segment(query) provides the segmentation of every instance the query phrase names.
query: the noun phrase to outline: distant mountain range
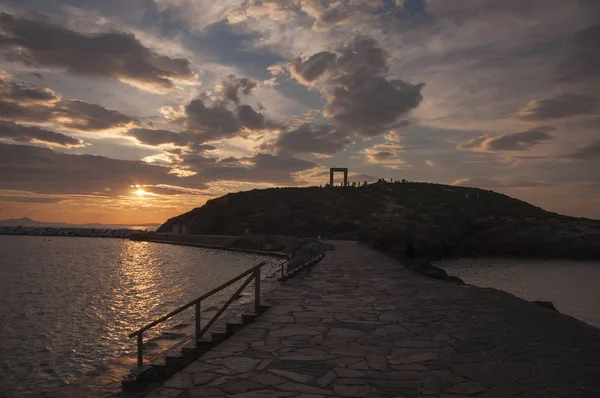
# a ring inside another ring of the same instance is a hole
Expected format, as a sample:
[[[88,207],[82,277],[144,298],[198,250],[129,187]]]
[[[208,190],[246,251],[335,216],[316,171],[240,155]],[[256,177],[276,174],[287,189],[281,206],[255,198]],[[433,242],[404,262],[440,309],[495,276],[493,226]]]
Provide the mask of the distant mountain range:
[[[120,229],[124,228],[131,229],[143,229],[154,230],[161,224],[152,223],[132,224],[102,224],[98,223],[82,224],[71,224],[60,222],[43,222],[34,220],[27,217],[21,218],[0,220],[0,226],[11,227],[23,226],[24,227],[43,227],[66,228],[88,228],[111,229]]]

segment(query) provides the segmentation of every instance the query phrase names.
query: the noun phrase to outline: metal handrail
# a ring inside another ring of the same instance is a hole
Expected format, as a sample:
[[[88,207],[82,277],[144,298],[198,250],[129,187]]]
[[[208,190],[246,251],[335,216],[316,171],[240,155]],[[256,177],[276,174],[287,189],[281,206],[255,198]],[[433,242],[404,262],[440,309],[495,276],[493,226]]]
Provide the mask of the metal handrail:
[[[249,284],[254,278],[255,282],[255,312],[260,313],[260,269],[268,263],[264,261],[249,269],[230,280],[199,297],[189,302],[135,331],[127,336],[130,338],[137,336],[137,362],[138,366],[143,366],[143,333],[149,329],[167,320],[192,306],[195,306],[195,339],[199,340],[204,333],[214,324],[219,317]],[[202,329],[201,325],[201,302],[211,296],[228,287],[246,276],[249,276],[246,280],[213,317]],[[300,255],[289,259],[280,264],[281,267],[282,279],[284,275],[284,265],[300,258],[305,261],[304,257],[308,254],[315,255],[320,252],[324,244],[323,242],[319,242],[319,246]]]
[[[283,279],[285,275],[289,273],[288,269],[287,268],[289,267],[285,267],[285,274],[284,271],[284,265],[288,264],[292,261],[299,259],[297,258],[302,258],[302,263],[305,261],[304,258],[306,254],[310,254],[315,255],[321,252],[325,242],[321,241],[322,242],[317,242],[319,243],[318,247],[314,249],[295,257],[289,258],[278,265],[281,267],[281,278]]]
[[[195,305],[195,329],[196,341],[200,338],[251,281],[255,278],[255,312],[258,313],[260,306],[260,269],[268,263],[264,261],[251,268],[225,283],[213,289],[207,293],[185,304],[130,334],[129,339],[137,335],[137,362],[138,366],[143,366],[143,333],[147,330],[167,320],[181,312]],[[248,275],[251,275],[231,297],[220,310],[202,330],[201,326],[201,309],[200,305],[202,301],[224,289]]]

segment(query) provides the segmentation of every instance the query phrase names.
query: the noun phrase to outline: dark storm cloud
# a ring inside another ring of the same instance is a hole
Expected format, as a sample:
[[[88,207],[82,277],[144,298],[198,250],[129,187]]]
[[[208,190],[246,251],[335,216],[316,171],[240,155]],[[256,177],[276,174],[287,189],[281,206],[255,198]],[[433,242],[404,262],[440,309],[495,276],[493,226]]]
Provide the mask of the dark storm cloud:
[[[311,154],[332,155],[347,146],[353,143],[346,131],[338,129],[330,125],[313,125],[306,123],[294,129],[282,133],[273,141],[266,144],[263,149],[275,150],[278,153],[286,155],[303,154]]]
[[[540,127],[527,131],[504,135],[496,136],[485,135],[471,139],[465,143],[458,146],[458,149],[466,150],[485,151],[491,152],[502,151],[520,151],[528,149],[543,142],[553,139],[554,137],[547,132],[552,129]]]
[[[519,113],[519,118],[524,120],[533,121],[542,121],[584,116],[596,116],[600,115],[600,98],[594,96],[572,93],[565,93],[554,97],[536,101],[532,101],[523,109]]]
[[[580,160],[595,160],[600,159],[600,141],[599,141],[587,146],[579,149],[562,157],[565,158]]]
[[[600,77],[600,21],[578,32],[573,38],[570,44],[570,56],[560,64],[558,71],[559,75],[559,80],[570,82],[584,81],[592,79],[596,79]]]
[[[30,123],[53,124],[59,127],[83,131],[97,131],[126,126],[135,120],[115,110],[109,110],[99,105],[62,98],[51,90],[27,85],[9,80],[7,77],[0,75],[0,120]]]
[[[153,185],[162,184],[201,189],[205,187],[203,181],[196,176],[181,178],[169,173],[169,168],[153,165],[140,161],[119,160],[101,156],[68,154],[56,152],[50,149],[24,145],[10,145],[0,143],[0,185],[5,189],[25,191],[39,193],[62,194],[89,194],[94,193],[106,195],[112,195],[121,194],[130,190],[129,185]]]
[[[228,100],[238,105],[240,101],[240,93],[244,95],[250,95],[257,86],[257,82],[253,79],[246,77],[242,78],[238,78],[234,75],[230,75],[227,80],[223,82],[223,95],[224,99]]]
[[[24,126],[10,121],[0,121],[0,138],[3,138],[18,142],[26,142],[30,143],[37,142],[42,142],[51,145],[66,147],[70,147],[83,146],[83,141],[79,139],[63,134],[35,127]]]
[[[410,112],[418,107],[422,99],[422,91],[424,84],[411,84],[398,79],[387,78],[389,55],[370,37],[359,36],[347,45],[340,47],[337,54],[324,52],[317,54],[305,61],[295,59],[288,66],[292,75],[303,84],[311,83],[321,91],[327,102],[323,110],[324,115],[332,119],[337,127],[354,132],[363,137],[372,137],[380,135],[402,124]]]
[[[147,85],[155,88],[172,89],[174,80],[191,80],[196,78],[190,63],[187,59],[164,56],[142,45],[133,34],[122,32],[111,32],[95,34],[84,34],[53,23],[47,20],[20,18],[4,13],[0,13],[0,48],[4,53],[7,60],[21,62],[29,66],[62,68],[73,74],[89,76],[111,77],[135,83],[141,86]]]

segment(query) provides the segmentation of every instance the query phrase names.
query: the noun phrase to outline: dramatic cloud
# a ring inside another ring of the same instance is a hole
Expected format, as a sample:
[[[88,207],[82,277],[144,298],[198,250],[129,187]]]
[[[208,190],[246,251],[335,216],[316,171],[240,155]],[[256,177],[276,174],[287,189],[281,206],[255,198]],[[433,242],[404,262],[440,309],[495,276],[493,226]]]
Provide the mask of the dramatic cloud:
[[[289,68],[292,76],[302,84],[309,85],[316,79],[323,75],[326,71],[334,66],[337,58],[336,54],[328,52],[321,52],[314,54],[304,61],[300,58],[290,61]]]
[[[282,183],[290,183],[296,181],[293,174],[298,172],[313,169],[317,165],[308,161],[292,157],[278,156],[260,153],[251,157],[237,158],[232,157],[220,160],[195,154],[183,155],[183,165],[189,167],[208,181],[234,181],[257,182]]]
[[[22,145],[0,144],[0,183],[4,189],[17,190],[40,193],[65,194],[99,194],[108,196],[122,194],[129,191],[130,185],[154,185],[163,184],[195,188],[205,188],[203,181],[197,177],[180,178],[170,172],[169,168],[153,165],[140,161],[132,161],[113,159],[103,156],[79,155],[59,153],[47,148]]]
[[[246,77],[242,78],[238,78],[234,75],[230,75],[227,80],[223,83],[223,98],[237,104],[241,101],[239,96],[240,92],[244,95],[250,95],[257,86],[257,82],[253,79]]]
[[[400,169],[405,166],[406,162],[400,159],[398,153],[402,147],[396,143],[388,142],[387,143],[377,144],[363,150],[361,152],[364,156],[366,162],[374,164],[391,169]]]
[[[221,85],[223,93],[222,97],[207,105],[207,98],[196,98],[184,106],[181,114],[169,107],[164,108],[163,112],[168,119],[182,125],[188,130],[196,134],[193,140],[196,144],[241,136],[246,136],[253,131],[261,130],[270,127],[277,127],[276,123],[268,121],[264,115],[247,104],[240,104],[239,94],[251,95],[258,83],[251,78],[237,78],[232,74]]]
[[[18,142],[38,143],[38,142],[47,144],[53,146],[65,147],[66,148],[83,146],[83,141],[79,139],[55,132],[35,127],[30,127],[7,121],[0,121],[0,138],[3,138]]]
[[[373,12],[384,5],[384,0],[353,0],[341,2],[335,7],[322,7],[319,0],[311,0],[303,2],[303,10],[311,15],[316,19],[311,28],[318,31],[327,31],[337,26],[343,25],[356,24],[363,22],[373,21],[377,19],[377,15]]]
[[[55,92],[47,88],[32,86],[34,85],[28,85],[12,80],[11,75],[0,69],[0,92],[2,101],[19,103],[24,105],[39,104],[46,104],[58,101],[60,98]]]
[[[59,68],[73,74],[89,76],[112,77],[141,88],[172,89],[175,81],[180,80],[190,81],[196,78],[189,61],[185,59],[165,56],[143,46],[133,34],[121,32],[113,32],[93,34],[83,34],[51,22],[46,19],[36,19],[18,18],[3,12],[0,16],[0,48],[5,54],[6,60],[23,62],[27,66]]]
[[[574,82],[583,81],[600,78],[600,22],[599,22],[582,30],[575,35],[571,42],[571,54],[559,67],[560,80],[568,82]]]
[[[465,143],[458,146],[457,149],[486,152],[507,151],[522,151],[530,148],[543,142],[553,139],[554,137],[548,133],[549,128],[536,128],[528,131],[504,135],[496,136],[485,135],[474,138]]]
[[[0,100],[3,102],[9,102],[23,105],[24,106],[28,105],[43,104],[49,105],[59,100],[61,98],[54,92],[47,88],[41,88],[32,86],[28,86],[11,80],[9,75],[0,70],[0,92],[1,96]]]
[[[240,7],[240,0],[221,0],[217,1],[209,0],[153,0],[159,12],[166,14],[172,20],[176,22],[184,22],[194,31],[200,31],[207,26],[218,22],[225,19],[230,12]]]
[[[62,98],[50,89],[33,87],[12,81],[5,75],[0,74],[0,120],[6,120],[18,122],[46,124],[73,130],[86,131],[98,131],[121,127],[125,127],[134,122],[134,119],[114,110],[109,110],[99,105]]]
[[[264,128],[267,126],[267,122],[265,116],[261,113],[254,110],[251,106],[247,105],[242,105],[237,108],[237,115],[240,122],[243,126],[251,130],[259,130]]]
[[[383,134],[404,123],[408,114],[418,106],[422,99],[421,91],[424,84],[411,84],[398,79],[387,79],[388,69],[387,62],[389,55],[370,37],[358,36],[349,44],[340,48],[337,54],[325,52],[316,54],[304,61],[297,59],[290,62],[288,66],[291,74],[302,84],[313,85],[319,89],[326,99],[327,103],[323,109],[324,116],[332,119],[338,128],[353,132],[363,137],[373,137]]]
[[[305,123],[296,128],[282,133],[276,139],[266,144],[263,149],[274,150],[283,155],[306,154],[332,155],[349,145],[353,143],[347,132],[336,128],[330,125],[313,125]]]
[[[0,119],[31,123],[49,124],[68,129],[83,131],[99,131],[122,127],[126,127],[135,121],[134,119],[114,110],[109,110],[101,106],[80,101],[63,99],[49,106],[41,105],[35,105],[23,106],[20,104],[8,102],[3,102],[0,98]]]
[[[263,18],[278,22],[288,21],[294,19],[309,20],[309,25],[316,31],[327,31],[337,26],[355,24],[377,20],[376,11],[385,5],[385,0],[346,0],[335,2],[328,2],[320,0],[248,0],[228,15],[228,22],[233,23],[239,23],[251,18],[259,20]],[[397,1],[396,5],[402,8],[403,2]]]
[[[243,3],[241,7],[237,8],[228,15],[228,21],[231,23],[237,23],[242,22],[249,18],[261,18],[266,17],[276,21],[282,22],[297,14],[299,7],[300,0],[250,0]]]
[[[522,120],[533,121],[543,121],[585,116],[600,116],[600,98],[587,95],[571,93],[566,93],[557,96],[537,101],[532,101],[523,109],[518,114]]]
[[[214,103],[208,107],[202,99],[194,99],[185,108],[185,116],[183,120],[185,126],[190,130],[198,134],[202,142],[214,141],[220,139],[230,138],[241,135],[244,126],[237,113],[231,110],[223,103]],[[249,116],[250,120],[253,117]]]
[[[203,141],[201,135],[188,132],[181,132],[179,133],[167,130],[160,130],[140,128],[135,128],[123,133],[127,136],[135,138],[139,143],[152,146],[157,146],[169,144],[180,147],[190,147],[199,152],[211,150],[215,150],[214,146],[201,144]]]

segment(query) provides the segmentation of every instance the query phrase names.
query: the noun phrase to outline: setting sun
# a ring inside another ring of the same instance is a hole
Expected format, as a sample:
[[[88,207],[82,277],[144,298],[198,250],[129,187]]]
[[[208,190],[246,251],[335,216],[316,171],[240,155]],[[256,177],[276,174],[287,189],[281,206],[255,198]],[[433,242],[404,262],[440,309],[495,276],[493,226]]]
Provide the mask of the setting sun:
[[[148,192],[146,192],[146,191],[142,189],[139,189],[135,191],[135,194],[141,197],[145,196]]]

